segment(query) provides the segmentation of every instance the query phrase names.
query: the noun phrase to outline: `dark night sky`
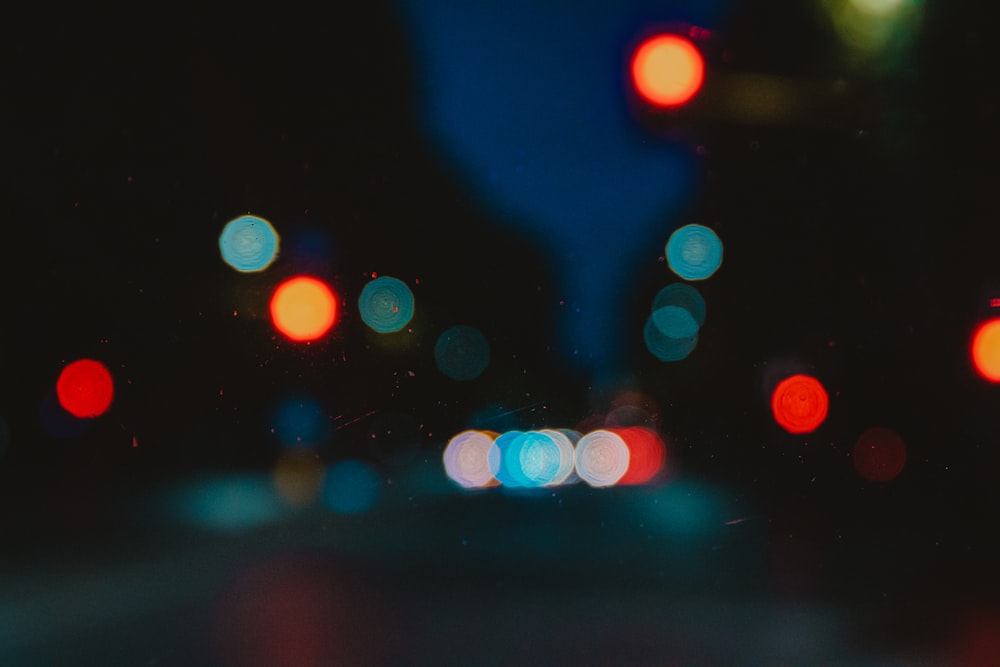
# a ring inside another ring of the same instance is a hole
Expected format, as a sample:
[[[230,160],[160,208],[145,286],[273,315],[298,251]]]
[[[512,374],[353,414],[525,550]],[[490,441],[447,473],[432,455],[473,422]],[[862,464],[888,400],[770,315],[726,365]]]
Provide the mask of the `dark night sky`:
[[[636,261],[617,315],[627,344],[619,365],[598,372],[568,356],[558,328],[561,283],[549,247],[476,196],[421,127],[416,35],[392,4],[374,1],[327,19],[281,6],[262,12],[166,12],[148,20],[85,8],[56,16],[23,14],[7,25],[2,105],[6,183],[11,197],[2,245],[7,304],[0,328],[0,412],[12,435],[0,462],[5,578],[42,553],[59,567],[72,559],[50,555],[114,545],[107,559],[153,542],[168,555],[176,543],[122,501],[195,473],[267,470],[281,449],[268,432],[270,405],[288,392],[309,392],[328,408],[338,429],[323,458],[369,458],[400,476],[421,461],[438,461],[446,440],[489,410],[511,411],[502,428],[571,427],[605,411],[622,390],[642,391],[653,401],[677,471],[722,488],[733,518],[746,518],[736,543],[758,546],[768,566],[733,565],[705,578],[711,595],[750,591],[756,601],[837,599],[874,616],[875,645],[905,646],[921,634],[913,628],[996,601],[1000,389],[977,378],[968,361],[969,334],[1000,292],[996,187],[998,87],[981,4],[926,3],[919,40],[895,72],[864,78],[833,56],[837,37],[809,9],[783,15],[764,2],[726,3],[703,50],[711,71],[857,80],[862,94],[829,113],[827,124],[737,122],[698,111],[637,115],[635,133],[694,146],[696,184],[665,230],[696,220],[714,227],[726,245],[720,273],[700,285],[710,313],[695,354],[676,365],[656,361],[642,346],[642,325],[651,297],[672,278],[655,249]],[[342,318],[331,336],[307,347],[282,341],[267,320],[266,298],[278,279],[305,270],[327,278],[346,302]],[[114,373],[116,394],[112,411],[70,438],[46,431],[43,416],[61,366],[78,356],[102,359]],[[821,378],[831,395],[830,417],[814,435],[790,436],[772,422],[764,386],[782,367],[806,370]],[[413,286],[418,306],[413,335],[391,348],[366,329],[352,303],[373,272],[401,277]],[[280,261],[262,274],[238,275],[219,260],[217,238],[224,222],[249,211],[272,220],[283,239]],[[493,361],[480,381],[459,384],[437,373],[431,353],[438,332],[455,323],[472,323],[488,333]],[[876,424],[896,429],[909,448],[906,470],[892,483],[874,486],[856,475],[848,455],[858,432]],[[524,516],[540,525],[553,520],[552,505],[508,505],[499,492],[480,504],[499,525]],[[385,514],[393,521],[468,521],[457,494],[448,506]],[[428,588],[454,553],[437,551],[432,530],[414,565]],[[393,601],[392,582],[405,570],[388,546],[374,546],[375,574]],[[684,2],[635,15],[693,21],[699,10]],[[634,600],[612,579],[599,603],[629,609]],[[600,514],[600,492],[572,488],[565,497]],[[647,547],[621,524],[616,531],[623,549],[641,560]],[[396,424],[398,438],[373,454],[371,431]],[[606,558],[594,539],[573,552],[582,564]],[[191,647],[160,661],[146,664],[199,664]],[[464,562],[470,582],[508,576]],[[465,583],[441,586],[440,616]],[[916,650],[937,650],[952,637],[947,628]],[[490,590],[511,609],[517,614],[517,597]],[[569,604],[553,584],[553,609]]]

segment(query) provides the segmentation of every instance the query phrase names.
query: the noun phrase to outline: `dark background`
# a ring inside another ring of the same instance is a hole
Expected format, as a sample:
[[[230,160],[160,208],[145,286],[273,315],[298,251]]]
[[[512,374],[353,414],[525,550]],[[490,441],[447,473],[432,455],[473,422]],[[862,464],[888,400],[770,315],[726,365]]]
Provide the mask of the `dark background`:
[[[924,16],[915,45],[891,71],[858,73],[833,56],[838,40],[813,7],[783,12],[761,2],[730,3],[703,43],[709,74],[746,72],[857,81],[856,91],[819,122],[752,123],[714,115],[706,104],[670,114],[636,111],[636,132],[689,144],[696,159],[697,192],[664,229],[699,220],[714,227],[726,246],[722,270],[700,285],[710,313],[696,351],[683,363],[659,363],[642,346],[641,330],[651,297],[672,278],[655,253],[638,263],[618,315],[628,346],[614,367],[597,369],[568,355],[556,324],[561,294],[550,249],[472,194],[421,128],[413,31],[397,6],[380,1],[326,16],[282,6],[263,12],[164,11],[156,16],[90,8],[49,13],[22,11],[4,26],[4,178],[10,198],[1,244],[6,301],[0,327],[0,411],[10,434],[1,456],[0,654],[7,665],[422,664],[1000,664],[997,642],[998,389],[977,377],[968,360],[968,338],[1000,292],[996,196],[997,82],[982,3],[919,3]],[[152,497],[193,476],[267,471],[282,450],[267,429],[272,401],[290,392],[307,392],[328,407],[336,435],[316,455],[326,462],[355,457],[374,463],[384,480],[382,500],[369,514],[347,517],[317,509],[262,528],[224,535],[174,525],[153,511]],[[448,437],[474,424],[503,430],[596,424],[625,391],[638,392],[670,448],[669,479],[649,488],[599,490],[582,485],[539,494],[461,493],[444,479],[439,460]],[[282,340],[267,320],[266,299],[277,280],[301,271],[323,276],[344,297],[343,317],[328,338],[305,347]],[[813,435],[791,437],[772,422],[766,387],[786,367],[813,372],[831,393],[830,417]],[[418,300],[412,335],[396,347],[381,345],[351,303],[373,272],[406,279]],[[79,356],[104,360],[116,381],[110,413],[82,426],[60,418],[52,396],[59,369]],[[262,274],[238,275],[219,259],[217,238],[225,221],[248,212],[270,219],[283,238],[280,260]],[[437,372],[431,352],[436,335],[457,322],[478,325],[491,341],[491,367],[474,383],[455,383]],[[907,466],[895,481],[876,485],[859,478],[848,455],[859,432],[876,425],[895,429],[907,443]],[[636,23],[699,18],[690,5],[669,3],[636,11]]]

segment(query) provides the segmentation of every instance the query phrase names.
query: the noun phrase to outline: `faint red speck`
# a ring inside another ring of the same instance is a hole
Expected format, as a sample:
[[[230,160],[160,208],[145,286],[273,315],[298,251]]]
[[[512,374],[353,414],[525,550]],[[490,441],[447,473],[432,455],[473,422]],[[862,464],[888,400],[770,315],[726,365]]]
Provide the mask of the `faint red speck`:
[[[406,372],[409,373],[407,374],[411,377],[415,377],[415,373],[411,370]]]
[[[419,285],[420,283],[419,277],[415,279],[415,284]]]
[[[1000,298],[991,298],[990,303],[990,307],[1000,307]]]
[[[371,278],[373,279],[377,278],[378,273],[373,271],[371,274]]]
[[[235,317],[238,315],[238,311],[234,309],[233,314],[234,318]]]
[[[219,396],[223,396],[223,389],[220,388],[219,392]]]
[[[134,178],[132,176],[128,176],[127,178],[127,182],[131,184],[132,183],[134,182]]]
[[[132,442],[132,447],[137,449],[138,445],[136,436],[133,435]]]

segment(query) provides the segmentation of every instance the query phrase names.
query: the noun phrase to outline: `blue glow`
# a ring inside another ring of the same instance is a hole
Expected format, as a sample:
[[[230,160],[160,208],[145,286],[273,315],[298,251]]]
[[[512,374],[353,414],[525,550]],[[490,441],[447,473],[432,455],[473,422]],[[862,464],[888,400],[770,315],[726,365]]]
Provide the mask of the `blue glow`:
[[[454,380],[467,381],[476,379],[484,372],[490,361],[490,346],[484,335],[476,328],[465,325],[457,325],[442,333],[435,344],[434,353],[436,365],[443,374]]]
[[[654,299],[652,309],[654,313],[659,309],[666,306],[676,306],[682,308],[690,313],[699,328],[704,324],[706,313],[706,303],[699,291],[693,286],[682,283],[673,283],[660,290]]]
[[[679,276],[687,280],[705,280],[716,272],[722,263],[723,247],[721,241],[713,230],[701,225],[691,224],[677,229],[670,237],[666,246],[666,257],[669,267]]]
[[[313,448],[325,442],[330,436],[330,426],[325,411],[318,402],[308,396],[293,396],[282,400],[275,409],[273,430],[279,441],[288,448],[300,447]]]
[[[232,220],[226,224],[219,238],[219,245],[223,260],[234,269],[241,272],[257,272],[266,269],[276,258],[278,251],[278,234],[267,220],[256,216],[246,215]]]
[[[681,361],[691,354],[697,345],[697,335],[683,338],[674,338],[664,334],[658,327],[651,314],[644,327],[644,340],[648,351],[661,361]]]
[[[422,122],[428,135],[452,166],[454,174],[497,216],[548,245],[560,285],[557,297],[569,305],[557,312],[560,346],[572,363],[596,370],[619,364],[627,347],[623,294],[630,287],[631,266],[660,241],[658,233],[697,193],[697,161],[681,130],[672,140],[651,136],[637,123],[627,100],[629,48],[644,28],[661,21],[690,21],[709,28],[730,4],[729,0],[666,2],[653,7],[641,0],[581,3],[559,0],[543,3],[465,3],[460,9],[447,0],[404,0],[422,76]]]
[[[381,478],[371,465],[362,461],[352,460],[345,460],[334,464],[327,470],[324,481],[323,496],[324,504],[334,512],[342,514],[360,514],[370,510],[379,496],[381,484]]]
[[[378,333],[392,333],[403,329],[412,319],[414,312],[414,298],[412,292],[404,282],[393,277],[383,276],[371,281],[365,285],[359,298],[359,311],[365,324]]]

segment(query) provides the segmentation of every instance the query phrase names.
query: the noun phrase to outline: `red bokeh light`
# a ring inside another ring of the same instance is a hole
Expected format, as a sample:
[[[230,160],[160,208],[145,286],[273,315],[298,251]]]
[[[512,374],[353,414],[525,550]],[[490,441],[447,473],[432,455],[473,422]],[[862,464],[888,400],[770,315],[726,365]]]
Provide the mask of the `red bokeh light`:
[[[883,482],[890,481],[899,475],[906,463],[906,447],[901,437],[891,429],[879,427],[874,427],[865,431],[858,439],[853,450],[853,463],[859,474],[867,480],[875,482]]]
[[[60,405],[68,412],[78,418],[95,418],[105,413],[111,405],[114,392],[113,380],[106,366],[97,361],[89,359],[80,359],[69,364],[64,368],[57,379],[56,392]]]
[[[620,485],[637,485],[649,483],[663,470],[666,457],[666,450],[664,442],[656,432],[644,427],[635,426],[631,427],[608,429],[622,438],[629,450],[629,464],[626,473],[616,484]]]
[[[786,378],[779,383],[772,394],[771,408],[776,422],[788,432],[798,434],[811,432],[820,426],[827,416],[829,401],[826,390],[816,378],[803,374],[797,374]]]

